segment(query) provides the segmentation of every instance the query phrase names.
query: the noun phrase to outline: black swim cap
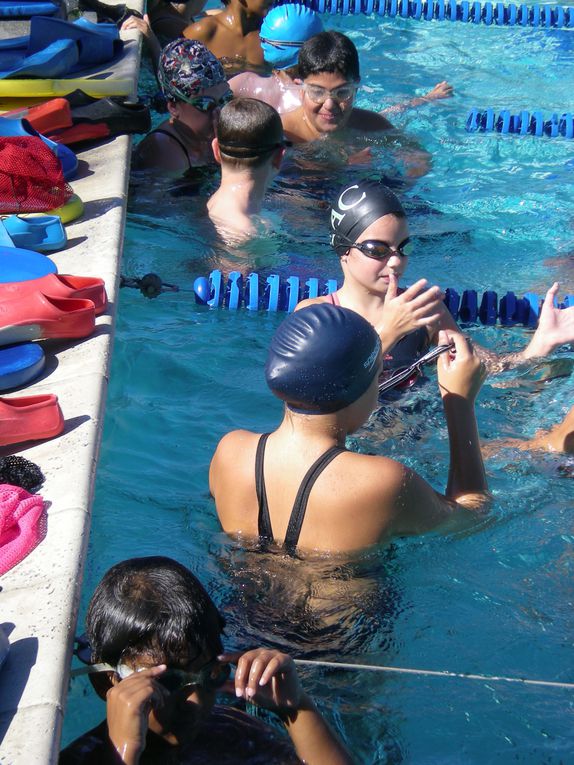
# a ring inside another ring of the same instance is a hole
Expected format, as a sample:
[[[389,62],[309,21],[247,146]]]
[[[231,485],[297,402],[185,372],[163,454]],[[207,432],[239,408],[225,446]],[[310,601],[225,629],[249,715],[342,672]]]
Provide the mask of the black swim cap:
[[[365,393],[378,371],[378,360],[381,346],[379,337],[372,325],[354,311],[324,303],[309,306],[292,314],[281,323],[272,340],[265,369],[266,380],[271,391],[295,412],[311,414],[326,414],[335,412],[351,404]]]
[[[339,255],[349,248],[349,244],[356,241],[369,225],[385,215],[394,214],[404,218],[406,214],[398,198],[390,189],[378,182],[366,180],[347,185],[340,191],[331,209],[330,219],[331,235],[331,243]]]

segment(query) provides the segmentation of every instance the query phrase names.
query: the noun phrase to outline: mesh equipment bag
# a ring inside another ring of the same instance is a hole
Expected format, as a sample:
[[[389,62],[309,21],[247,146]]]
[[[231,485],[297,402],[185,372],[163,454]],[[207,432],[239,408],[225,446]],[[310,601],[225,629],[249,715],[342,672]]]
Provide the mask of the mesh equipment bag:
[[[0,213],[44,212],[65,205],[74,192],[64,179],[60,161],[39,137],[29,137],[0,137]]]

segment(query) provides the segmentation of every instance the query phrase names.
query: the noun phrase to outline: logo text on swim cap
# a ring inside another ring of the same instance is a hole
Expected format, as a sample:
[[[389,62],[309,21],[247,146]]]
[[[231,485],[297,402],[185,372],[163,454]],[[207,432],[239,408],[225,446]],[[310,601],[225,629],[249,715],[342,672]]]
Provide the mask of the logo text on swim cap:
[[[366,198],[366,194],[364,191],[360,197],[349,204],[345,202],[344,198],[347,192],[360,188],[356,184],[345,189],[340,196],[337,203],[337,207],[341,210],[346,211],[351,209],[362,202]],[[334,208],[331,211],[331,227],[334,228],[339,225],[345,216],[345,212],[341,213],[337,212]]]
[[[363,365],[365,369],[368,369],[374,364],[378,357],[379,351],[379,344],[377,344],[371,353],[365,361]]]

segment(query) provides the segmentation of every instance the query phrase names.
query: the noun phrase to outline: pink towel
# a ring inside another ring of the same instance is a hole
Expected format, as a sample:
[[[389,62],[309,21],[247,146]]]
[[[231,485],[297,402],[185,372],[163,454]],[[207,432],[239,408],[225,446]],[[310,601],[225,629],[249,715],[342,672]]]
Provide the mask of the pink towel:
[[[43,498],[38,495],[32,495],[22,488],[6,484],[0,484],[0,576],[5,573],[19,562],[34,549],[45,536],[47,530],[46,515]]]

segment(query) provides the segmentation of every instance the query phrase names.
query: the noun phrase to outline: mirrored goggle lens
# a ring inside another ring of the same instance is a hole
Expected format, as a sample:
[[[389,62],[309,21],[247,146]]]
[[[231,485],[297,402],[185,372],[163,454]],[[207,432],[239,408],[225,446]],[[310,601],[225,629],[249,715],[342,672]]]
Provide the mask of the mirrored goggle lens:
[[[408,257],[413,252],[413,244],[409,241],[402,243],[396,250],[391,248],[385,243],[374,240],[360,243],[358,248],[362,252],[370,257],[377,259],[388,259],[392,254],[397,254],[402,257]]]
[[[310,99],[316,103],[324,103],[329,97],[337,101],[344,102],[350,100],[353,96],[355,92],[355,88],[351,86],[342,86],[331,91],[322,87],[307,86],[305,89]]]
[[[233,93],[230,89],[222,96],[218,100],[210,96],[199,96],[189,101],[190,104],[195,108],[204,113],[209,112],[219,106],[223,106],[233,98]]]

